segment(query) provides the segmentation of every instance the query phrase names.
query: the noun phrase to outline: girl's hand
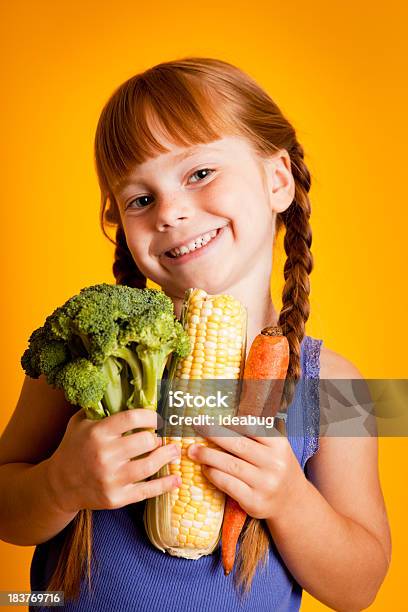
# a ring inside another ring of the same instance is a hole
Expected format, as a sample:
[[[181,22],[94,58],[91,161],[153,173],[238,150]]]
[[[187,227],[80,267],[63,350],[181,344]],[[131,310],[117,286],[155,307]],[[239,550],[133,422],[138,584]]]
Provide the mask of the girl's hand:
[[[173,489],[181,484],[180,479],[174,476],[168,476],[145,482],[145,479],[153,475],[163,466],[180,455],[180,451],[176,445],[161,446],[161,438],[147,430],[124,436],[122,434],[136,428],[157,429],[157,413],[148,409],[132,409],[117,413],[98,421],[87,419],[82,408],[72,416],[68,423],[65,434],[59,446],[50,459],[48,473],[50,486],[57,506],[64,512],[76,512],[82,509],[114,509],[152,497],[156,496]],[[145,457],[131,460],[147,453]]]
[[[202,464],[204,475],[218,488],[237,501],[243,510],[251,517],[271,520],[296,498],[306,481],[304,474],[294,454],[287,438],[273,429],[275,435],[265,431],[265,436],[250,436],[238,435],[233,428],[219,427],[214,437],[214,427],[209,435],[209,427],[196,427],[199,436],[207,438],[223,449],[216,449],[193,443],[188,450],[189,457]]]

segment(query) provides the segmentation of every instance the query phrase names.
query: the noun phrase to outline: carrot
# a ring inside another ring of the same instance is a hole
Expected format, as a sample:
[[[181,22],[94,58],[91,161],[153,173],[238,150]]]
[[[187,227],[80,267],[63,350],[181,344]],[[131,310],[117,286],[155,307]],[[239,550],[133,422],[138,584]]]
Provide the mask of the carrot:
[[[232,570],[235,560],[236,546],[247,516],[246,512],[241,508],[237,501],[227,495],[222,528],[222,562],[225,576],[229,575]]]
[[[266,401],[269,405],[272,397],[271,409],[279,405],[289,362],[289,347],[288,342],[280,327],[267,327],[262,330],[253,341],[245,364],[243,378],[248,381],[265,380],[271,380],[272,390],[267,384],[261,385],[251,385],[250,381],[243,390],[238,411],[238,415],[249,414],[259,416],[266,407]],[[234,564],[237,543],[247,516],[245,512],[235,500],[227,496],[222,529],[222,560],[225,576],[231,572]],[[279,381],[278,385],[275,381]]]

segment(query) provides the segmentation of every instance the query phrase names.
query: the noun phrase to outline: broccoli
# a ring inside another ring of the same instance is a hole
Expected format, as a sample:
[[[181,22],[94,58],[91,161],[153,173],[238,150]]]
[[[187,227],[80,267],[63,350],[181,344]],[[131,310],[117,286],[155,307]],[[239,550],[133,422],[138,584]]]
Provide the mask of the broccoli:
[[[95,419],[129,408],[152,406],[156,409],[158,400],[157,386],[163,375],[169,356],[186,357],[190,351],[189,337],[175,317],[172,300],[161,291],[153,289],[137,289],[125,286],[102,283],[84,288],[46,318],[44,325],[31,334],[28,347],[21,358],[21,364],[26,374],[32,378],[37,378],[43,373],[50,385],[63,390],[66,398],[70,403],[83,407],[88,417]]]

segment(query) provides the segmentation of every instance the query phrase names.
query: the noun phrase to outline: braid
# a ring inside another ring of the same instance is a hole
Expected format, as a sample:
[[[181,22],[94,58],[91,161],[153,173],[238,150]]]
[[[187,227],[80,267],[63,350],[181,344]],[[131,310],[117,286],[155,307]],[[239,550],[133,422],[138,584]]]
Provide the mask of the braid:
[[[136,265],[128,247],[124,230],[121,225],[118,225],[116,233],[116,245],[114,257],[113,270],[117,285],[126,285],[135,288],[146,288],[146,278],[140,271]]]
[[[290,356],[282,408],[290,405],[293,397],[296,381],[301,377],[300,350],[301,343],[305,335],[305,325],[310,313],[309,295],[310,291],[309,275],[313,268],[313,257],[310,249],[312,241],[312,234],[309,222],[311,210],[308,194],[311,184],[310,174],[304,162],[304,152],[302,146],[296,141],[290,152],[292,167],[292,171],[295,181],[295,196],[293,202],[287,210],[280,214],[279,224],[284,224],[286,228],[284,246],[287,257],[284,267],[284,273],[285,283],[282,296],[282,309],[279,316],[278,322],[288,340],[290,351]]]

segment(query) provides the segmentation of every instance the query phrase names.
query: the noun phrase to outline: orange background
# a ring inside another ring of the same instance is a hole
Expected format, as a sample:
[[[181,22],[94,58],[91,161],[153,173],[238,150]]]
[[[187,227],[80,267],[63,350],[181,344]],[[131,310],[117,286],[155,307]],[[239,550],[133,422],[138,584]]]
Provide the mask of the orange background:
[[[2,5],[0,20],[0,50],[2,93],[0,100],[1,156],[2,280],[1,313],[3,348],[1,354],[3,379],[0,430],[4,428],[16,404],[23,379],[19,361],[29,335],[55,307],[85,286],[99,282],[114,282],[111,270],[113,249],[98,227],[99,195],[93,163],[93,135],[102,106],[115,87],[134,74],[161,61],[189,55],[213,56],[235,63],[255,77],[275,99],[296,128],[312,175],[312,221],[315,268],[312,274],[311,314],[306,333],[324,340],[325,345],[352,360],[366,377],[408,378],[406,351],[406,229],[405,176],[407,92],[405,82],[407,8],[391,0],[383,4],[364,1],[322,2],[217,2],[210,0],[202,4],[161,0],[143,4],[129,1],[33,2],[19,0]],[[407,439],[380,439],[380,472],[393,535],[392,567],[371,610],[379,611],[400,610],[404,608],[405,554],[408,544],[404,519],[408,496],[402,485],[407,481]],[[0,543],[0,590],[28,590],[32,548]],[[282,256],[278,253],[272,286],[277,308],[282,285]],[[302,612],[328,609],[305,593]]]

